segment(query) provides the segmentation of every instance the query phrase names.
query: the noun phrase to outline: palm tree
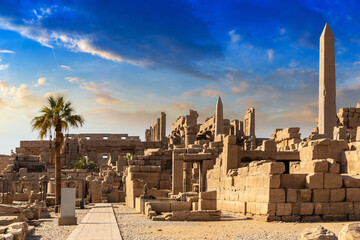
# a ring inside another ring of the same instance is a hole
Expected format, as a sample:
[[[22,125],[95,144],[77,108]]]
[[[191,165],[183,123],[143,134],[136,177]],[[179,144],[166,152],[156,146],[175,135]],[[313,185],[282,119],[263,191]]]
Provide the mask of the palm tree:
[[[31,122],[32,130],[39,130],[39,137],[41,140],[48,135],[51,135],[52,130],[54,129],[56,134],[55,141],[55,205],[60,205],[61,195],[61,170],[60,153],[61,145],[63,140],[63,136],[62,131],[67,130],[71,127],[81,127],[84,123],[84,118],[80,115],[76,115],[74,109],[70,101],[65,101],[64,97],[60,96],[56,97],[50,96],[48,99],[48,106],[44,106],[40,111],[41,115],[33,118]]]
[[[97,164],[91,160],[84,156],[77,160],[73,161],[72,164],[73,165],[72,168],[75,169],[81,169],[96,170],[98,169]]]

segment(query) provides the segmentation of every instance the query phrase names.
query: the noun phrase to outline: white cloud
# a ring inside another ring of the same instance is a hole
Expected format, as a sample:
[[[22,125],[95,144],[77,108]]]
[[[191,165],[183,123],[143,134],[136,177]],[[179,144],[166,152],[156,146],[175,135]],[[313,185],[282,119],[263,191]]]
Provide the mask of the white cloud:
[[[68,71],[72,69],[70,66],[64,65],[59,66],[63,69]]]
[[[71,83],[76,83],[79,87],[88,91],[89,91],[94,93],[90,94],[96,98],[96,102],[103,105],[119,105],[120,102],[116,98],[111,95],[112,93],[107,91],[103,91],[105,90],[101,89],[109,83],[96,83],[92,81],[88,81],[84,79],[80,79],[76,77],[66,77],[65,79],[69,81]]]
[[[291,59],[289,65],[289,67],[294,68],[298,66],[299,65],[299,61],[298,63],[295,59]]]
[[[0,49],[0,53],[15,53],[15,52],[10,50]]]
[[[46,78],[43,77],[38,79],[36,84],[35,85],[36,87],[44,85],[48,84],[47,83],[47,82]]]
[[[3,64],[1,65],[0,66],[0,72],[2,70],[6,70],[9,66],[9,64]]]
[[[243,38],[241,35],[236,33],[236,30],[232,30],[227,34],[229,34],[231,43],[236,43],[242,40]]]
[[[105,91],[103,92],[101,91],[97,93],[92,94],[96,97],[96,102],[103,105],[118,105],[121,103],[116,98],[111,96],[111,93]]]
[[[79,83],[85,81],[85,80],[77,78],[78,77],[66,77],[65,79],[69,81],[71,83]]]
[[[286,32],[287,32],[285,28],[280,28],[279,30],[279,34],[282,35],[286,34]]]
[[[217,97],[222,95],[224,93],[218,90],[212,89],[195,89],[193,90],[182,93],[183,97],[197,97],[201,96],[202,97],[206,97],[217,98]]]
[[[267,49],[266,52],[268,59],[268,60],[271,64],[273,61],[275,51],[272,49]]]
[[[78,86],[81,88],[85,89],[89,91],[96,92],[100,90],[100,88],[105,84],[98,84],[94,82],[90,81],[88,82],[80,82],[82,83]]]
[[[237,86],[232,87],[231,91],[233,92],[231,93],[242,93],[248,90],[250,86],[251,85],[247,82],[245,81],[241,81],[239,82],[238,82]]]
[[[360,63],[360,61],[357,61],[352,64],[356,65],[359,65]]]
[[[177,102],[179,103],[171,104],[171,108],[176,109],[174,110],[190,109],[195,107],[195,103],[193,102]]]

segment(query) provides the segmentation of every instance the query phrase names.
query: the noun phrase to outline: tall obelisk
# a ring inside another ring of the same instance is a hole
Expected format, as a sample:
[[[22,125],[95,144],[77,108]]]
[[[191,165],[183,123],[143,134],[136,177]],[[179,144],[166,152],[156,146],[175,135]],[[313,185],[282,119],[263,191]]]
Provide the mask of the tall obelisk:
[[[327,22],[320,37],[320,48],[319,71],[319,113],[318,122],[319,134],[324,134],[328,138],[333,138],[333,130],[337,123],[336,114],[336,92],[335,69],[335,58],[334,39],[334,35]]]
[[[224,133],[223,126],[223,107],[222,102],[220,96],[219,97],[216,106],[215,124],[215,138],[218,134],[222,134]]]

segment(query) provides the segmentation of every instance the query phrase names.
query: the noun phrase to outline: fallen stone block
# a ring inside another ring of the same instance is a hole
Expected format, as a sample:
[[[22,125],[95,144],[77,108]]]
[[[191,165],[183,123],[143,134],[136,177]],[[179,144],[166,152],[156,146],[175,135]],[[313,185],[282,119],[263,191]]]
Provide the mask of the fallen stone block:
[[[301,236],[301,240],[336,240],[338,239],[335,234],[335,233],[332,232],[319,225],[319,226],[307,228],[302,231]]]
[[[350,223],[343,227],[339,234],[339,240],[351,240],[360,239],[360,224],[358,223]]]

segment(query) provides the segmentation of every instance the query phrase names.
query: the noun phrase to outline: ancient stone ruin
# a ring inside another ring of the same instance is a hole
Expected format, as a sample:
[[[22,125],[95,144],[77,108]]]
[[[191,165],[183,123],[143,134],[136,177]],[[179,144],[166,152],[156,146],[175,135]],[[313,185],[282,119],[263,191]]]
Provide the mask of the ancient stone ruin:
[[[166,114],[162,112],[159,117],[145,132],[145,140],[125,134],[66,134],[61,147],[62,176],[62,188],[76,188],[76,205],[80,207],[88,203],[102,203],[123,202],[154,220],[181,221],[193,221],[220,220],[222,210],[239,213],[266,221],[282,221],[286,222],[305,221],[360,221],[360,103],[355,107],[341,108],[336,114],[334,36],[327,23],[320,38],[319,103],[319,114],[318,125],[309,136],[301,137],[300,128],[288,126],[282,129],[277,129],[267,138],[256,138],[255,108],[249,106],[242,119],[225,119],[222,101],[220,96],[213,111],[203,123],[198,123],[199,114],[190,108],[187,115],[181,116],[173,123],[168,136],[166,136]],[[49,215],[46,209],[54,205],[54,143],[50,141],[21,141],[19,147],[9,156],[0,154],[0,164],[2,168],[0,179],[0,211],[4,212],[0,218],[1,225],[6,225],[8,234],[20,228],[23,232],[29,231],[26,221]],[[72,162],[84,157],[95,162],[99,168],[94,170],[80,169],[72,169]],[[16,207],[8,204],[20,201],[23,205]],[[319,227],[317,232],[333,235]]]

